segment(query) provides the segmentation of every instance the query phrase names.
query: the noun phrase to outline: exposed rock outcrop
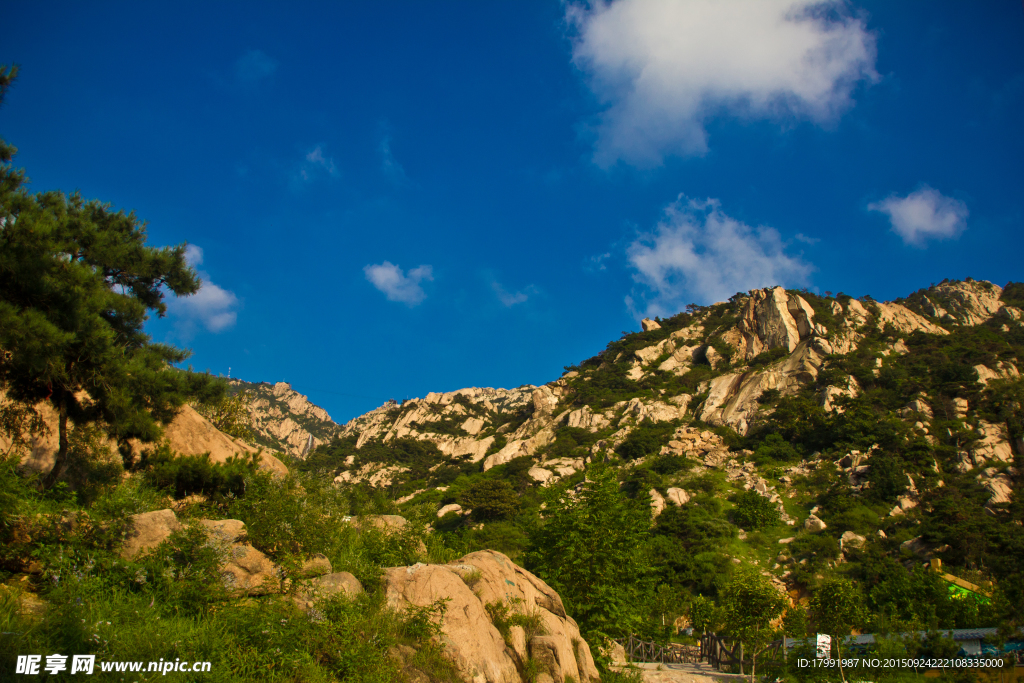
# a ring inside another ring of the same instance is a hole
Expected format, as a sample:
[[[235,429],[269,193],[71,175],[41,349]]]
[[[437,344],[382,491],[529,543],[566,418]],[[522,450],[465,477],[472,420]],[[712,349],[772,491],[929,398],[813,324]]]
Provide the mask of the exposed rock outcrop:
[[[296,457],[303,457],[319,444],[328,443],[341,431],[341,427],[334,422],[325,410],[309,401],[308,397],[296,391],[287,382],[267,383],[253,383],[231,380],[232,389],[248,392],[252,397],[247,406],[250,429],[256,434],[256,442],[268,449],[287,453]]]
[[[449,565],[418,565],[387,569],[382,581],[389,605],[401,611],[411,606],[426,607],[445,599],[449,600],[440,619],[441,633],[439,638],[463,678],[474,683],[520,683],[520,671],[531,657],[544,667],[537,683],[560,683],[570,677],[582,683],[597,680],[599,676],[588,646],[581,637],[577,625],[566,613],[559,595],[536,576],[516,565],[499,552],[487,550],[469,554]],[[528,634],[522,626],[510,626],[507,642],[488,614],[487,605],[506,605],[510,610],[533,615],[540,628]]]
[[[279,591],[282,572],[265,554],[245,543],[245,524],[239,520],[204,520],[198,522],[205,530],[209,544],[218,549],[221,557],[220,573],[226,589],[233,595],[261,595]],[[121,553],[123,557],[132,559],[151,551],[170,538],[173,533],[181,530],[182,526],[172,510],[166,509],[131,516],[130,528],[122,546]]]
[[[164,427],[164,439],[172,450],[183,455],[194,455],[209,453],[212,463],[222,463],[236,455],[253,453],[256,449],[223,433],[190,406],[183,405],[173,421]],[[49,403],[40,403],[35,406],[46,426],[45,433],[30,438],[28,450],[22,458],[21,466],[29,470],[42,472],[52,470],[58,449],[57,413]],[[260,452],[259,465],[261,469],[272,472],[275,476],[287,475],[287,467],[277,458],[268,452]],[[133,447],[137,453],[153,445],[134,442]],[[10,448],[10,440],[0,435],[0,449]],[[112,453],[117,453],[116,445],[108,441],[108,447]]]

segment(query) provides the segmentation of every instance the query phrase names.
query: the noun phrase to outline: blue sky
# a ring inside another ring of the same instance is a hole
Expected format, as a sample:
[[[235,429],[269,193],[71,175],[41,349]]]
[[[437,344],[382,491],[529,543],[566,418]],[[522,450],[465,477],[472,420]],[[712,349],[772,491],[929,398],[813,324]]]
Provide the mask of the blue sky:
[[[593,355],[646,315],[671,315],[690,302],[709,304],[744,289],[775,284],[892,299],[948,277],[1020,282],[1024,249],[1024,13],[1019,2],[842,2],[617,0],[609,4],[542,2],[187,3],[54,3],[33,0],[0,6],[0,63],[20,63],[22,72],[0,112],[0,134],[17,148],[34,190],[72,189],[138,213],[155,245],[187,243],[205,288],[147,328],[156,339],[194,349],[193,366],[254,381],[289,381],[342,422],[385,401],[470,386],[511,386],[555,380],[563,367]]]

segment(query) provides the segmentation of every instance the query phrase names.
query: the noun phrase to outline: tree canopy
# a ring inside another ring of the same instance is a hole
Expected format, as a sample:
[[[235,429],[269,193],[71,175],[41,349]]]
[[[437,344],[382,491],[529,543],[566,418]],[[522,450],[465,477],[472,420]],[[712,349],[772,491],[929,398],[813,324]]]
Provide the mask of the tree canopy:
[[[165,294],[188,295],[199,290],[202,282],[185,260],[185,245],[159,248],[147,245],[145,225],[134,214],[113,210],[109,205],[56,191],[32,194],[24,188],[24,173],[11,167],[14,148],[2,144],[4,166],[0,167],[0,350],[0,385],[10,398],[28,405],[46,400],[58,414],[58,451],[55,464],[43,483],[52,486],[66,464],[69,454],[68,421],[77,426],[99,425],[124,448],[130,438],[152,441],[161,435],[160,423],[168,423],[188,396],[222,392],[224,387],[205,376],[176,370],[171,366],[188,358],[189,352],[152,341],[142,328],[150,313],[165,315]],[[0,85],[0,96],[9,86],[12,70]]]
[[[546,581],[562,596],[568,596],[567,607],[585,633],[615,636],[642,631],[653,585],[650,558],[650,508],[641,501],[633,501],[620,491],[613,471],[594,465],[587,473],[587,480],[572,490],[564,486],[555,487],[547,501],[546,521],[531,538],[531,550],[528,554],[528,567]]]

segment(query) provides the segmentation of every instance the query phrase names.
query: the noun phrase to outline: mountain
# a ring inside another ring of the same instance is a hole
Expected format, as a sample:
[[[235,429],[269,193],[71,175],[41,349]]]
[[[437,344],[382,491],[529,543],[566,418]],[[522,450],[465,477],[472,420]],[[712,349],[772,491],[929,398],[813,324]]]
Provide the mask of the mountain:
[[[539,387],[526,385],[513,389],[469,388],[382,406],[339,427],[338,438],[354,440],[350,463],[339,465],[338,479],[396,483],[406,468],[369,459],[353,469],[354,455],[367,443],[413,439],[431,444],[451,463],[480,463],[483,471],[524,456],[536,460],[531,476],[544,484],[583,468],[584,461],[614,451],[643,423],[689,422],[728,428],[741,438],[763,428],[781,398],[809,398],[826,413],[842,412],[844,404],[867,392],[870,397],[886,386],[884,407],[917,429],[930,443],[937,443],[927,425],[938,411],[943,419],[954,419],[978,436],[956,452],[956,467],[963,472],[987,464],[1010,464],[1013,450],[1024,451],[1019,433],[1012,446],[1005,427],[987,419],[982,389],[992,380],[1019,378],[1022,310],[1017,300],[992,283],[970,280],[940,284],[893,302],[826,297],[776,287],[736,295],[730,301],[691,310],[665,320],[643,320],[643,331],[610,343],[606,351],[570,369],[559,379]],[[921,363],[934,346],[957,349],[960,380],[954,387],[929,381],[932,371]],[[601,435],[585,447],[565,447],[566,429]],[[993,491],[1002,491],[999,477],[980,473]],[[673,453],[680,449],[667,431],[661,445]]]
[[[310,402],[306,396],[293,390],[288,383],[280,382],[273,384],[263,382],[255,383],[231,378],[229,384],[231,394],[246,393],[245,406],[249,416],[247,426],[253,434],[252,440],[255,445],[301,458],[318,445],[330,442],[342,429],[330,417],[326,410]]]
[[[642,320],[643,331],[627,334],[546,385],[508,389],[468,388],[385,405],[350,421],[309,453],[298,468],[347,484],[361,484],[386,492],[407,515],[429,515],[434,529],[471,549],[487,547],[523,559],[545,504],[545,490],[557,485],[578,486],[598,462],[614,471],[622,492],[651,506],[658,568],[663,584],[690,595],[716,595],[718,582],[737,565],[754,565],[797,601],[806,601],[822,577],[839,570],[860,583],[874,624],[977,625],[995,618],[950,602],[942,580],[915,573],[926,560],[941,560],[947,576],[974,586],[990,585],[1024,600],[1024,582],[1013,558],[1024,553],[1021,506],[1021,457],[1024,452],[1024,285],[968,280],[939,283],[890,302],[773,287],[750,291],[709,306],[695,306],[667,319]]]

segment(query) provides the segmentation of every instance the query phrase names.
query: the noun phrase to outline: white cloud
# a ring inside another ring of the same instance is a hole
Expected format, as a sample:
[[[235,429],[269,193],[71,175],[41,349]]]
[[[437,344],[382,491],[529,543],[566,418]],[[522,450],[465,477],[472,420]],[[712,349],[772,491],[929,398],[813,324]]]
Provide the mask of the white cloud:
[[[491,281],[492,288],[503,306],[507,307],[511,307],[517,304],[526,302],[529,298],[529,296],[537,292],[536,286],[530,285],[523,290],[513,293],[506,290],[501,284],[496,281]]]
[[[593,272],[602,271],[607,269],[606,262],[611,256],[610,251],[602,254],[589,256],[585,259],[583,269],[587,272]]]
[[[202,283],[199,291],[192,295],[184,297],[172,297],[167,301],[169,312],[178,319],[176,327],[182,336],[189,337],[193,335],[197,326],[201,325],[211,332],[218,333],[231,327],[236,323],[239,300],[234,293],[213,283],[206,272],[196,269]],[[203,249],[197,245],[190,244],[186,246],[185,259],[189,266],[196,268],[203,263]]]
[[[322,146],[318,145],[305,155],[304,161],[299,170],[299,176],[303,182],[311,182],[318,173],[326,172],[330,177],[338,177],[338,172],[335,163],[332,157],[328,157],[324,154]]]
[[[848,15],[844,0],[646,0],[595,1],[588,7],[575,2],[567,5],[566,20],[575,31],[572,61],[585,75],[596,97],[606,107],[597,120],[594,163],[606,168],[621,160],[640,167],[658,166],[666,155],[701,155],[707,151],[705,120],[725,112],[742,118],[787,121],[804,119],[828,126],[852,104],[851,93],[859,81],[877,81],[875,40],[861,18]]]
[[[957,237],[967,228],[966,221],[969,215],[968,208],[964,202],[946,196],[927,185],[922,185],[919,189],[902,198],[894,194],[883,200],[868,205],[869,210],[882,212],[889,216],[892,228],[903,240],[906,244],[923,248],[928,239],[949,239]]]
[[[391,149],[391,143],[390,136],[385,135],[378,146],[378,150],[381,156],[381,168],[384,174],[395,183],[402,183],[406,177],[405,171],[401,164],[395,159]]]
[[[411,307],[420,303],[427,297],[420,284],[423,281],[433,281],[432,267],[428,265],[422,265],[409,271],[407,275],[403,273],[401,268],[385,260],[382,264],[368,265],[364,267],[365,278],[370,282],[390,300],[405,303]]]
[[[785,254],[785,245],[775,229],[763,226],[753,228],[723,213],[718,199],[692,200],[680,195],[676,201],[666,207],[663,219],[651,233],[641,234],[626,250],[628,261],[636,271],[634,279],[647,289],[640,295],[646,308],[641,314],[665,316],[675,314],[689,301],[704,304],[726,299],[739,291],[780,284],[803,284],[813,267],[799,258]],[[632,309],[637,307],[631,297],[627,302]]]
[[[271,76],[277,71],[278,63],[260,50],[249,50],[235,61],[235,73],[238,80],[242,83],[251,85]]]
[[[202,264],[203,258],[203,249],[197,245],[187,243],[184,256],[186,262],[189,266],[194,268]]]

